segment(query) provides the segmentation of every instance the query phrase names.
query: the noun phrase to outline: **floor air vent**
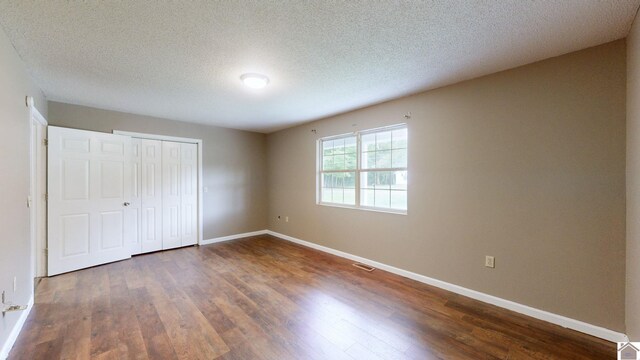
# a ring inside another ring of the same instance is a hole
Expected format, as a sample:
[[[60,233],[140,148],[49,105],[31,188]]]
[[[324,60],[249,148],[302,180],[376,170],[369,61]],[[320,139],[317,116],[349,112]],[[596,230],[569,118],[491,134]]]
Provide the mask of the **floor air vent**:
[[[362,270],[364,270],[368,272],[371,272],[375,270],[375,268],[364,264],[358,263],[354,263],[353,266]]]

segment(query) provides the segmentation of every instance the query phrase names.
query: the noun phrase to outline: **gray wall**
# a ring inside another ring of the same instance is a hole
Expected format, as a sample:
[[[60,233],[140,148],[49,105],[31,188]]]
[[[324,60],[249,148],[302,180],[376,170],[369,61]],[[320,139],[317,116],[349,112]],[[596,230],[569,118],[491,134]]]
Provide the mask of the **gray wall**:
[[[627,203],[626,284],[626,319],[627,333],[632,341],[640,341],[640,21],[637,17],[627,40],[627,171],[626,176]]]
[[[0,187],[0,228],[2,232],[0,239],[0,291],[5,290],[9,301],[19,304],[27,304],[33,293],[33,277],[31,271],[31,250],[29,232],[29,213],[26,203],[29,191],[29,111],[25,104],[25,96],[33,96],[40,112],[47,116],[47,103],[40,89],[31,81],[22,62],[0,27],[0,128]],[[5,343],[19,316],[19,313],[10,313],[0,319],[0,349]],[[17,292],[13,293],[13,277],[17,277]]]
[[[209,188],[208,193],[204,193],[204,239],[208,239],[241,233],[266,229],[267,208],[266,197],[266,138],[264,134],[187,123],[68,104],[53,102],[49,102],[49,124],[59,126],[112,133],[113,129],[203,139],[203,185]]]
[[[625,209],[625,44],[623,40],[344,114],[268,135],[269,169],[269,228],[275,231],[489,294],[618,331],[624,331]],[[316,138],[403,122],[403,115],[410,111],[413,115],[409,122],[409,207],[407,216],[316,205]],[[484,268],[484,255],[496,256],[496,269]],[[276,221],[277,215],[290,216],[290,222]]]

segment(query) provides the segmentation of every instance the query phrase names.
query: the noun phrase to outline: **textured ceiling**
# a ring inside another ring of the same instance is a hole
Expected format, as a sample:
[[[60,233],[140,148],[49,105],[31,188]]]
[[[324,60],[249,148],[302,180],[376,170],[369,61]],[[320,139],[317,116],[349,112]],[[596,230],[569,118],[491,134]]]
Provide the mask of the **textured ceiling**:
[[[186,121],[267,132],[390,99],[559,55],[625,37],[633,20],[639,1],[610,0],[505,1],[489,0],[394,1],[110,1],[88,2],[0,0],[0,22],[36,82],[50,100]],[[260,72],[272,78],[269,87],[260,91],[250,91],[242,86],[238,76],[246,72]]]

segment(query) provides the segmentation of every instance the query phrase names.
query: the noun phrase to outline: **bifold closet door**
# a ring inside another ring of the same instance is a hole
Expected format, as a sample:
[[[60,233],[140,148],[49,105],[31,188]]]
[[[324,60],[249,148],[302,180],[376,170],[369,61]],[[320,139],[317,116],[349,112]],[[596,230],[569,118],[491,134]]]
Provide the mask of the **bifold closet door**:
[[[141,212],[142,216],[141,237],[141,251],[143,253],[161,250],[163,247],[163,212],[162,167],[162,142],[158,140],[152,140],[142,139],[141,144]]]
[[[198,160],[197,144],[182,143],[162,141],[162,211],[163,217],[162,224],[163,232],[162,249],[168,249],[183,246],[193,245],[197,243],[198,234],[197,230],[198,218],[197,180]]]
[[[181,175],[180,179],[181,195],[181,246],[193,245],[197,243],[197,207],[198,203],[197,194],[197,175],[198,163],[197,144],[182,143],[180,146],[181,158],[180,167]]]
[[[131,138],[131,161],[130,165],[131,171],[131,189],[130,206],[126,207],[125,214],[125,221],[132,230],[132,235],[129,239],[128,244],[132,255],[138,254],[142,252],[141,241],[141,228],[142,224],[141,211],[141,146],[142,139]]]
[[[130,249],[131,237],[136,235],[126,219],[131,200],[131,137],[125,136],[49,126],[48,131],[48,270],[49,276],[128,258],[132,255]]]
[[[181,144],[176,142],[162,141],[162,211],[163,215],[162,227],[163,231],[162,244],[162,249],[168,249],[182,246],[181,239],[181,188],[180,184],[181,172]]]

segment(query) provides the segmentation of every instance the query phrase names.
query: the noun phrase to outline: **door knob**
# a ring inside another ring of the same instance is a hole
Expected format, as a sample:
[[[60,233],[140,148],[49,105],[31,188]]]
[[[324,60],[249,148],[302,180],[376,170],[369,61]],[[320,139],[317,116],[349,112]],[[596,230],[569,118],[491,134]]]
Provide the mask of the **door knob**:
[[[123,206],[124,204],[124,206],[128,206],[131,204],[128,202],[124,202]]]

